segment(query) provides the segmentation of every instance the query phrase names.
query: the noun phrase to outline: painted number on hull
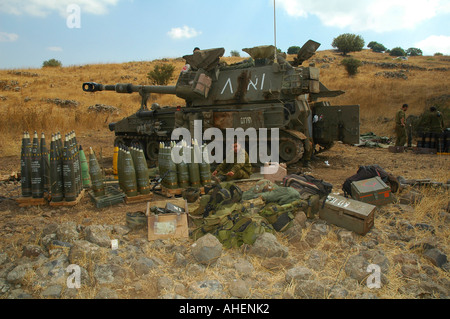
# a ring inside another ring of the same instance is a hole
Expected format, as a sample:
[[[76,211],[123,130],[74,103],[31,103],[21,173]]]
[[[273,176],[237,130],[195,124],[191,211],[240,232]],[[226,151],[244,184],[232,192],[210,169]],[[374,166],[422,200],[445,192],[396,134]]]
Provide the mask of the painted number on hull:
[[[252,118],[250,117],[241,117],[241,121],[240,119],[241,125],[249,124],[252,124]]]

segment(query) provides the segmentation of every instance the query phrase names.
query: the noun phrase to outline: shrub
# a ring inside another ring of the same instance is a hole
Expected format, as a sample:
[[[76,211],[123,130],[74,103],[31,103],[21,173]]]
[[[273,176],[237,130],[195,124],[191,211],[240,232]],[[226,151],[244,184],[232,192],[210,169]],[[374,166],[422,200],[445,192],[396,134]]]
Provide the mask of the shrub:
[[[61,67],[62,65],[62,64],[59,60],[53,59],[48,60],[43,62],[43,67]]]
[[[288,54],[298,54],[298,52],[299,52],[301,48],[298,46],[292,46],[288,48],[287,53]]]
[[[436,56],[443,56],[443,53],[437,52],[433,55]]]
[[[235,50],[232,50],[230,53],[231,56],[234,57],[240,57],[240,55],[239,51]]]
[[[410,48],[406,50],[406,54],[409,56],[422,56],[423,54],[422,50],[417,48]]]
[[[378,44],[377,42],[373,41],[371,41],[367,46],[368,48],[373,49],[374,46]]]
[[[379,43],[376,43],[372,48],[373,51],[379,53],[386,51],[386,47],[383,45]]]
[[[392,56],[398,56],[396,57],[402,56],[406,56],[406,52],[400,47],[396,47],[391,50],[389,54]]]
[[[338,51],[342,52],[344,56],[348,54],[347,53],[351,52],[362,51],[363,48],[365,44],[364,40],[361,36],[353,34],[346,33],[346,34],[339,35],[338,37],[333,40],[332,46],[338,49]]]
[[[356,59],[352,58],[344,58],[341,63],[345,68],[350,77],[358,73],[358,69],[361,65],[362,67],[362,62]]]
[[[172,78],[174,70],[175,70],[175,66],[171,64],[159,64],[154,67],[154,70],[149,72],[147,76],[149,80],[151,80],[152,84],[157,85],[167,85],[171,78]]]

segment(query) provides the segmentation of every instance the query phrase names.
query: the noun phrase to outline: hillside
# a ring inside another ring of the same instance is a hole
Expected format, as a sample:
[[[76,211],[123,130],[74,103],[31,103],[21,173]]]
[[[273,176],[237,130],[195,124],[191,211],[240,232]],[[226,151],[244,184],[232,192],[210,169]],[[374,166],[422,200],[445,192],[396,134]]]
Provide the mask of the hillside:
[[[166,59],[148,62],[132,62],[120,64],[103,64],[49,68],[17,70],[0,70],[0,156],[18,155],[20,150],[17,146],[24,130],[50,133],[58,131],[64,132],[74,129],[80,134],[90,134],[94,131],[108,132],[107,124],[136,112],[140,104],[139,94],[124,95],[107,92],[93,94],[82,92],[82,83],[91,81],[104,84],[129,83],[149,85],[147,74],[157,63],[171,63],[175,65],[174,77],[169,85],[174,85],[178,75],[185,63],[182,58],[172,60]],[[396,62],[388,55],[365,50],[350,55],[366,63],[360,68],[360,73],[353,77],[349,77],[340,62],[343,58],[339,53],[332,51],[320,51],[311,59],[303,64],[313,63],[320,68],[322,82],[330,89],[346,91],[344,95],[330,100],[334,104],[359,104],[361,108],[361,132],[373,132],[380,135],[393,136],[393,126],[391,122],[396,112],[404,102],[410,105],[409,114],[420,114],[434,101],[442,108],[448,108],[450,104],[448,88],[450,84],[450,58],[445,56],[437,57],[412,57],[407,61]],[[163,106],[183,105],[184,101],[172,96],[153,94],[150,102],[157,102]],[[89,112],[87,108],[97,104],[117,107],[118,112],[108,113]],[[243,59],[227,57],[222,59],[229,64]]]

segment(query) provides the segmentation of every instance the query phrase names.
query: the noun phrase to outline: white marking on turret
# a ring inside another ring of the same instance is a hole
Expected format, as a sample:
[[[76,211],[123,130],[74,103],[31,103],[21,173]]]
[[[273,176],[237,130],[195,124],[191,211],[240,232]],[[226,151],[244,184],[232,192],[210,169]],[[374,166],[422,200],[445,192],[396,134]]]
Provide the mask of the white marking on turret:
[[[253,86],[254,89],[257,90],[257,87],[259,78],[257,76],[256,79],[256,83],[254,83],[251,79],[250,82],[248,85],[247,91],[249,91],[251,85],[252,86]]]
[[[265,74],[264,72],[262,79],[261,86],[261,90],[263,90],[265,79]]]
[[[231,94],[234,94],[232,86],[231,78],[228,78],[228,79],[221,93],[221,95],[224,94],[225,90],[229,84],[230,88]]]

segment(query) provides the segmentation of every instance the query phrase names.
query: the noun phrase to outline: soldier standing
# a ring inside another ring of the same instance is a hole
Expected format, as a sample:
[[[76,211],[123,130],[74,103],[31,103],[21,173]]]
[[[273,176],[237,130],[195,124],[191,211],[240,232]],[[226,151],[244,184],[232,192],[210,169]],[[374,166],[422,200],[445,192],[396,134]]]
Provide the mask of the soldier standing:
[[[251,176],[252,172],[252,166],[249,161],[249,157],[247,153],[241,146],[238,142],[233,145],[234,158],[234,162],[230,163],[226,163],[226,158],[217,168],[212,175],[218,177],[222,181],[228,180],[227,181],[243,179],[247,179]]]
[[[397,112],[395,120],[396,125],[395,127],[396,135],[397,137],[395,146],[399,146],[403,147],[405,145],[407,136],[406,131],[406,113],[408,109],[408,104],[404,104],[401,109],[401,110]]]
[[[439,138],[444,131],[444,127],[443,118],[441,114],[435,106],[431,106],[429,111],[424,118],[423,121],[425,132],[429,134],[430,141],[430,148],[436,148],[439,144]]]

